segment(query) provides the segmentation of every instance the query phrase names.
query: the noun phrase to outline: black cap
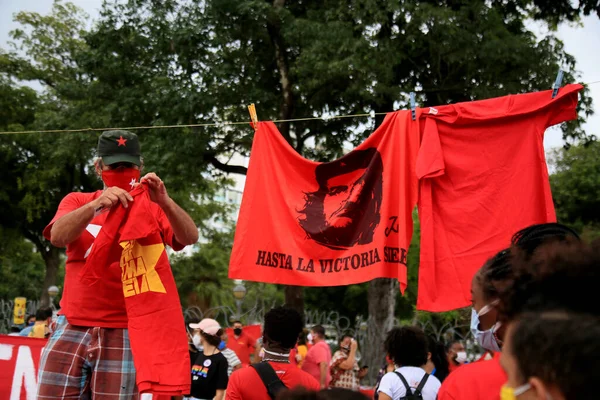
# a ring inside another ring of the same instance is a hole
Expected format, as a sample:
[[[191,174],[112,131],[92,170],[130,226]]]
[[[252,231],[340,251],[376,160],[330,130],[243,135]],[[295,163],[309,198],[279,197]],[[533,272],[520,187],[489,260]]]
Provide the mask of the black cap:
[[[104,164],[109,165],[121,162],[126,162],[141,166],[140,150],[140,146],[138,138],[136,134],[122,130],[112,130],[103,132],[100,137],[98,143],[98,156],[102,158]]]

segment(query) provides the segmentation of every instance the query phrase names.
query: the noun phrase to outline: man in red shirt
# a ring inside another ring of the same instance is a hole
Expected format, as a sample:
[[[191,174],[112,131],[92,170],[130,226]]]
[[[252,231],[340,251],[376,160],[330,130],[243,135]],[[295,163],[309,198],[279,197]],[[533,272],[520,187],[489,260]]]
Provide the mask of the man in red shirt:
[[[321,388],[327,388],[331,380],[330,369],[329,368],[332,356],[330,347],[325,340],[325,331],[323,327],[319,325],[317,325],[312,328],[311,333],[314,345],[308,350],[307,355],[303,364],[302,369],[307,372],[318,380]]]
[[[303,327],[302,319],[299,313],[291,308],[278,307],[269,311],[265,316],[264,321],[263,342],[265,354],[262,363],[268,363],[285,386],[290,389],[300,386],[310,390],[318,390],[320,386],[318,381],[308,374],[290,363],[289,358],[290,349],[295,346],[298,337]],[[226,399],[233,400],[269,400],[270,396],[258,373],[254,367],[240,369],[232,373],[226,392]]]
[[[104,183],[104,189],[91,193],[72,192],[63,199],[54,218],[44,230],[44,236],[56,247],[66,247],[67,258],[63,296],[61,302],[61,314],[57,322],[56,330],[46,346],[41,360],[38,396],[45,398],[92,398],[114,399],[137,398],[138,394],[127,327],[128,322],[125,304],[125,284],[119,261],[107,265],[90,267],[102,270],[102,277],[93,284],[80,279],[80,275],[110,209],[120,203],[125,208],[134,199],[128,192],[139,184],[142,162],[138,137],[131,132],[117,130],[103,132],[98,141],[98,158],[95,163],[95,170]],[[151,204],[150,212],[159,225],[164,244],[178,250],[198,240],[197,228],[190,216],[170,198],[162,181],[155,173],[149,173],[142,178],[141,182],[147,182]]]
[[[256,358],[256,341],[245,333],[243,331],[243,324],[239,321],[235,321],[232,327],[234,335],[228,341],[228,348],[235,352],[242,363],[243,366],[248,366],[251,362],[251,356]]]

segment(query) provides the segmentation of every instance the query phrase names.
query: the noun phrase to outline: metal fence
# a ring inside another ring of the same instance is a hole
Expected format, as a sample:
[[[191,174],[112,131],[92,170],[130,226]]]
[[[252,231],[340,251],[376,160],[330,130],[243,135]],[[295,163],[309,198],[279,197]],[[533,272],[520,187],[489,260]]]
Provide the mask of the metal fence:
[[[367,382],[373,383],[379,369],[385,361],[381,357],[382,351],[381,347],[377,349],[369,348],[369,344],[377,346],[384,346],[378,341],[369,341],[369,326],[375,324],[371,317],[358,316],[353,320],[334,311],[309,310],[305,311],[305,326],[322,325],[326,331],[326,340],[334,352],[337,348],[339,339],[345,334],[351,335],[358,341],[359,347],[357,358],[361,366],[366,365],[370,366]],[[234,308],[227,306],[221,306],[203,310],[198,307],[194,306],[183,309],[186,324],[193,321],[198,321],[204,318],[214,318],[223,326],[228,326],[235,320],[240,320],[245,324],[262,324],[266,311],[279,304],[264,305],[258,302],[252,306],[245,306],[240,316]],[[437,323],[430,320],[421,321],[417,315],[411,323],[420,327],[439,342],[444,343],[454,340],[461,340],[465,345],[470,359],[475,358],[481,351],[470,334],[468,322],[463,314],[452,321]],[[0,300],[0,333],[9,333],[13,322],[13,316],[14,300]],[[27,305],[27,315],[34,314],[40,305],[39,301],[28,300]],[[402,321],[395,319],[394,326],[400,326]]]
[[[4,300],[0,299],[0,334],[6,334],[10,333],[13,322],[14,300]],[[28,300],[26,304],[26,315],[34,315],[40,304],[40,300]]]

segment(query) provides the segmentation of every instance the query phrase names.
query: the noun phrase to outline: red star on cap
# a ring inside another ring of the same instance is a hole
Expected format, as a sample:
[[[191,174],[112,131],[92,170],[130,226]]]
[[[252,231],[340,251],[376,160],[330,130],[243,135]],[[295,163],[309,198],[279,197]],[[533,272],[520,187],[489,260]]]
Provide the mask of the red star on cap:
[[[118,146],[125,146],[126,148],[126,143],[127,139],[124,139],[121,135],[120,138],[117,140]]]

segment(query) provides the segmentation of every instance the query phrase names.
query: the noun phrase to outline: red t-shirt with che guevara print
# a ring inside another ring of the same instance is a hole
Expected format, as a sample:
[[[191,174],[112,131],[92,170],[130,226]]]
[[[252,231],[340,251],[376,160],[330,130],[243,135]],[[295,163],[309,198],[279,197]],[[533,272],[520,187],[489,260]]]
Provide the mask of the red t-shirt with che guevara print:
[[[329,286],[355,284],[381,277],[398,279],[402,292],[407,286],[406,265],[413,227],[412,212],[417,203],[418,183],[415,171],[416,158],[419,151],[419,121],[412,120],[410,111],[396,111],[388,114],[380,126],[358,147],[337,160],[323,163],[315,162],[301,157],[285,140],[272,122],[259,122],[255,133],[243,197],[237,224],[229,271],[229,278],[303,286]]]

